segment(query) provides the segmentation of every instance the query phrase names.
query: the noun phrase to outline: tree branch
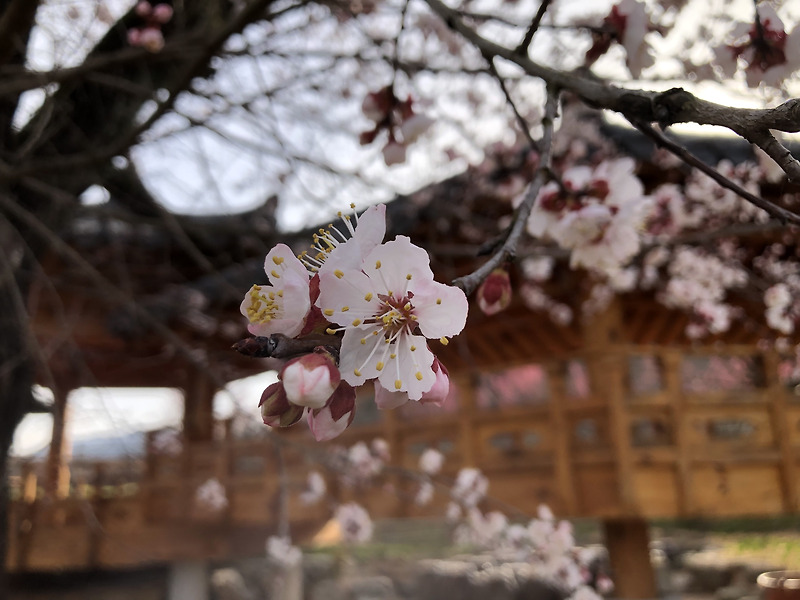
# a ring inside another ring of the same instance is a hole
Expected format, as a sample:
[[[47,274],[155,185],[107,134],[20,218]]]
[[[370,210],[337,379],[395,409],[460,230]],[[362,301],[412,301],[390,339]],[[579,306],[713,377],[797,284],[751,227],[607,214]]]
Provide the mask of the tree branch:
[[[538,10],[525,34],[525,35],[522,41],[515,50],[515,53],[523,55],[527,55],[528,49],[537,30],[538,30],[542,20],[552,0],[542,0]]]
[[[552,142],[555,118],[557,117],[559,92],[550,88],[548,91],[544,117],[542,121],[544,129],[542,139],[539,145],[541,151],[539,168],[535,177],[528,189],[522,203],[515,213],[506,238],[492,256],[482,265],[470,274],[455,279],[452,283],[462,289],[469,296],[489,275],[493,270],[509,260],[515,255],[516,248],[524,231],[535,201],[549,171],[552,154]]]
[[[800,224],[800,216],[760,197],[753,194],[726,177],[714,168],[706,164],[683,147],[671,140],[655,129],[648,123],[632,121],[634,126],[654,141],[657,145],[670,151],[686,163],[702,171],[722,186],[732,191],[749,202],[765,211],[785,224],[787,223]]]
[[[466,25],[457,11],[447,6],[440,0],[425,0],[430,8],[444,20],[449,27],[463,36],[486,57],[500,57],[518,65],[529,75],[542,79],[552,86],[572,92],[588,105],[620,113],[633,122],[648,123],[657,122],[663,127],[678,123],[692,122],[704,125],[716,125],[724,127],[760,146],[765,142],[763,135],[769,129],[787,132],[800,132],[800,99],[792,99],[777,107],[769,109],[750,109],[725,106],[697,98],[681,88],[675,88],[662,93],[652,91],[623,89],[599,80],[594,80],[576,72],[569,73],[546,67],[511,49],[488,40]],[[764,150],[773,157],[780,156],[778,162],[791,178],[800,178],[800,165],[775,148],[774,144],[768,144]]]

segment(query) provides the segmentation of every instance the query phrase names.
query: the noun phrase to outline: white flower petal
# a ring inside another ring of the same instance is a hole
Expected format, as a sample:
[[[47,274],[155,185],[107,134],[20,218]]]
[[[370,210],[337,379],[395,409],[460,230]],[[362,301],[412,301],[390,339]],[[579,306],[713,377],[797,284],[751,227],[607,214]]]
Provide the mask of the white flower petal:
[[[362,272],[354,270],[346,271],[335,270],[326,272],[320,274],[319,296],[315,304],[322,310],[325,317],[330,321],[342,326],[352,325],[355,319],[363,320],[368,315],[375,315],[381,306],[381,302],[378,296],[379,291],[375,287],[375,282]]]
[[[372,281],[385,283],[386,291],[390,291],[397,297],[405,296],[405,290],[414,290],[417,281],[433,281],[433,276],[429,262],[429,256],[425,250],[411,243],[409,237],[398,235],[396,239],[376,247],[364,260],[364,271]]]
[[[465,326],[468,310],[468,301],[463,291],[459,288],[431,281],[431,284],[418,291],[413,299],[415,316],[417,316],[421,333],[427,338],[434,339],[453,336],[461,332]]]

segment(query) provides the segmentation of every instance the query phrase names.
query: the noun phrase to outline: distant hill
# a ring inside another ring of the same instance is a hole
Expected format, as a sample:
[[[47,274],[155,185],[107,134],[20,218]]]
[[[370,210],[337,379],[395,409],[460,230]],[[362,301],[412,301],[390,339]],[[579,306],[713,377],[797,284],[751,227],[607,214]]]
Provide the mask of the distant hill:
[[[71,458],[76,459],[109,460],[117,460],[145,455],[145,443],[147,431],[140,431],[127,434],[109,437],[98,437],[73,440],[71,444]],[[48,453],[48,445],[32,456],[36,458],[45,458]]]

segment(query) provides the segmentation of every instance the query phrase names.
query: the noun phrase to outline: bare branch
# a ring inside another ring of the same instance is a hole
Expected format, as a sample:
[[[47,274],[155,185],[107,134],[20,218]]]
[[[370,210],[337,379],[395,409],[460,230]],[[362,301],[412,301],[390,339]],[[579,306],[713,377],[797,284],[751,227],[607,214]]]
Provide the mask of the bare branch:
[[[542,20],[552,0],[542,0],[538,10],[525,34],[525,35],[522,41],[514,51],[519,54],[527,55],[528,49],[537,30],[538,30]]]
[[[652,91],[623,89],[576,72],[569,73],[546,67],[511,49],[488,40],[466,25],[457,11],[447,6],[440,0],[426,0],[429,7],[443,19],[449,27],[462,35],[486,57],[500,57],[518,65],[529,75],[545,80],[548,84],[573,93],[590,106],[611,110],[620,113],[633,122],[646,123],[658,122],[663,128],[676,123],[692,122],[704,125],[716,125],[725,127],[755,144],[764,143],[763,134],[769,129],[787,132],[800,132],[800,99],[792,99],[777,107],[769,109],[753,109],[729,107],[700,99],[681,88],[675,88],[662,93]],[[800,178],[800,166],[783,154],[778,154],[774,146],[768,144],[769,152],[782,157],[779,163],[791,178]]]
[[[545,108],[545,114],[542,121],[544,128],[542,139],[539,145],[541,151],[539,168],[535,177],[528,189],[522,203],[515,213],[506,238],[502,244],[486,262],[470,274],[455,279],[452,283],[462,289],[467,295],[471,294],[492,271],[513,257],[540,189],[545,182],[550,167],[554,122],[557,115],[559,92],[549,88]]]
[[[288,359],[310,353],[316,348],[321,346],[330,351],[333,355],[338,357],[341,342],[341,338],[329,335],[321,336],[317,335],[300,338],[290,338],[282,334],[274,334],[270,336],[256,336],[243,339],[235,343],[231,348],[244,355],[256,358],[271,358]]]
[[[511,96],[503,78],[498,74],[491,57],[488,58],[489,66],[489,72],[497,81],[506,99],[514,114],[518,124],[523,134],[526,138],[531,149],[539,150],[538,143],[533,138],[530,132],[530,127],[525,119],[519,111],[515,102]]]
[[[741,197],[762,209],[785,224],[787,223],[800,224],[800,216],[760,197],[753,194],[721,174],[714,168],[706,164],[683,147],[668,138],[647,123],[632,121],[633,125],[643,133],[652,139],[657,145],[670,151],[686,163],[702,171],[722,186],[734,192]]]

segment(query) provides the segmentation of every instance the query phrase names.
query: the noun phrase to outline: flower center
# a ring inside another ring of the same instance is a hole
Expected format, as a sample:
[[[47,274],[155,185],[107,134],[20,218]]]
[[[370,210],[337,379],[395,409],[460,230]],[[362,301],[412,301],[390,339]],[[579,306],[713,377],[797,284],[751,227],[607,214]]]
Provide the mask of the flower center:
[[[283,297],[283,290],[272,290],[265,294],[262,290],[262,286],[255,285],[251,288],[250,295],[250,304],[247,309],[247,317],[253,323],[266,323],[272,320],[281,309],[278,299]]]
[[[413,296],[413,292],[408,292],[408,294],[402,298],[397,298],[392,295],[379,294],[378,297],[382,302],[380,307],[376,315],[376,323],[382,323],[384,336],[387,340],[394,339],[401,330],[407,327],[410,331],[416,321],[411,300]]]

